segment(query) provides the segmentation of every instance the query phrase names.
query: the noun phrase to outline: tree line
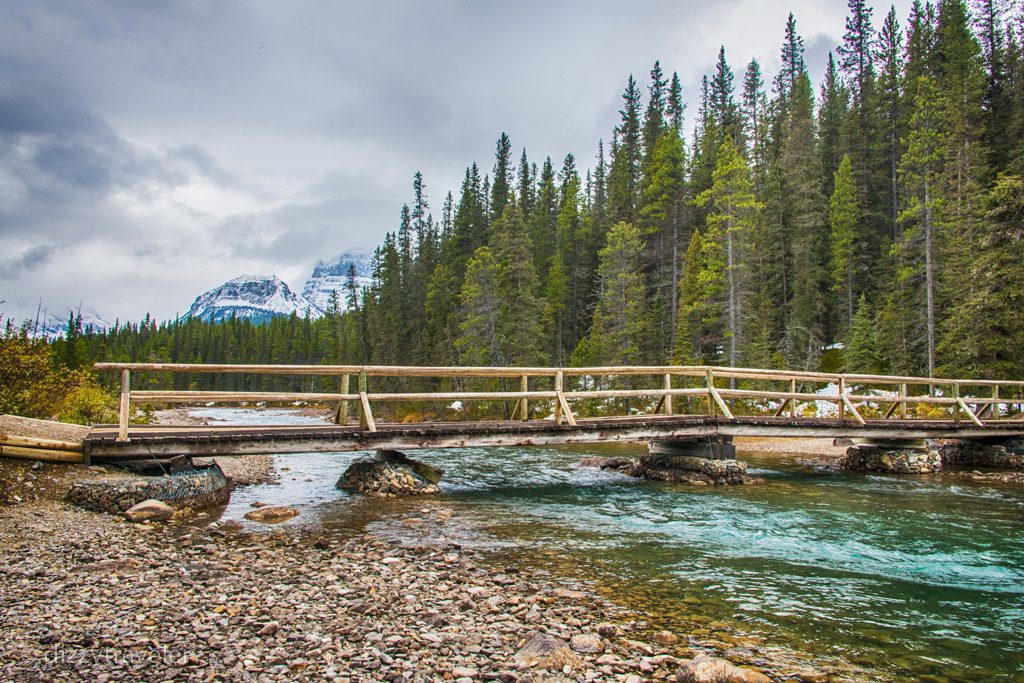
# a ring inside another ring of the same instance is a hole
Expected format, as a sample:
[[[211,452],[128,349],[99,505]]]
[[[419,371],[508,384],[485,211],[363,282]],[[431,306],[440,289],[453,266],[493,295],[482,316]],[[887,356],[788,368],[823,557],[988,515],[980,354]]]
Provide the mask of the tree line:
[[[768,84],[757,59],[746,64],[738,81],[724,49],[702,83],[692,138],[684,132],[686,111],[680,79],[655,62],[644,85],[627,77],[618,124],[585,168],[569,153],[559,162],[532,159],[524,148],[516,161],[509,136],[500,135],[492,168],[469,165],[457,193],[448,192],[435,219],[421,173],[414,174],[412,199],[374,254],[371,285],[359,291],[353,277],[324,319],[280,318],[261,326],[237,319],[214,325],[192,320],[119,326],[103,334],[70,333],[54,349],[73,366],[104,359],[165,361],[473,365],[716,364],[906,374],[1015,377],[1024,374],[1024,12],[999,0],[916,2],[903,22],[893,10],[878,18],[864,0],[849,0],[843,41],[827,61],[824,80],[812,85],[795,17],[789,15],[780,52],[782,68]],[[243,379],[224,377],[224,388]]]

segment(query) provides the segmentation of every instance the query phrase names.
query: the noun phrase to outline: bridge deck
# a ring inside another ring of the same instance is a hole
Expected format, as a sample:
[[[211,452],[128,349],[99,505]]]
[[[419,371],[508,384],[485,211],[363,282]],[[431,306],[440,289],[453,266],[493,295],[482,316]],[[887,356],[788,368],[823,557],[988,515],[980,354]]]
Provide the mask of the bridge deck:
[[[1024,437],[1024,421],[990,421],[979,427],[968,421],[867,420],[865,424],[826,418],[749,417],[739,416],[732,419],[706,416],[647,415],[609,418],[579,418],[575,426],[556,424],[551,420],[429,423],[404,424],[378,423],[376,432],[363,431],[357,426],[316,425],[290,426],[131,426],[128,442],[117,442],[118,427],[114,425],[93,427],[85,442],[93,459],[178,455],[222,455],[262,453],[333,452],[385,449],[409,450],[427,448],[518,446],[645,441],[655,439],[725,436],[796,437],[840,437],[899,440],[930,438],[997,439]]]

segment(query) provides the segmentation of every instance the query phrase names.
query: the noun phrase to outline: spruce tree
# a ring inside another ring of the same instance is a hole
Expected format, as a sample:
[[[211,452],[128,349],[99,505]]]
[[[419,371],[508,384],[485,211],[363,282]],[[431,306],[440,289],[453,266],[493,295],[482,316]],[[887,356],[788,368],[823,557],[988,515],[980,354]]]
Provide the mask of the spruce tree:
[[[623,96],[624,106],[620,111],[621,121],[616,130],[616,137],[613,143],[611,167],[608,178],[608,212],[610,221],[632,221],[635,216],[638,198],[642,155],[640,121],[640,92],[634,79],[630,76]]]
[[[517,204],[513,201],[507,204],[504,213],[492,226],[493,240],[492,249],[496,265],[495,281],[499,300],[496,325],[499,338],[500,357],[504,363],[512,365],[538,365],[543,363],[545,358],[542,341],[544,305],[538,294],[539,287],[531,256],[530,244],[525,223]]]
[[[505,365],[498,325],[500,306],[498,291],[498,269],[492,250],[486,245],[476,250],[466,267],[466,274],[461,290],[462,321],[459,326],[459,336],[455,343],[461,362],[465,365],[478,366]]]
[[[783,146],[779,164],[784,177],[784,192],[788,206],[787,222],[792,254],[792,298],[788,303],[789,311],[784,338],[785,357],[789,366],[805,369],[816,369],[826,332],[826,299],[822,295],[827,279],[828,221],[818,168],[817,144],[814,127],[813,99],[807,74],[802,72],[796,78],[793,88]]]
[[[856,269],[858,261],[855,257],[858,245],[861,241],[860,228],[860,216],[851,164],[848,155],[844,155],[835,174],[834,188],[830,201],[829,219],[831,230],[831,260],[832,288],[839,296],[840,305],[836,310],[843,312],[839,317],[839,329],[844,330],[849,329],[855,314],[855,301],[858,294],[862,296],[864,292],[856,292],[855,285],[858,280]]]
[[[861,374],[871,374],[878,373],[880,369],[877,351],[877,341],[874,323],[865,296],[861,294],[848,334],[844,350],[845,369],[846,373]]]
[[[731,137],[726,136],[721,146],[713,176],[713,186],[696,197],[695,202],[710,209],[706,219],[708,229],[703,239],[706,270],[702,278],[708,298],[723,309],[720,317],[727,319],[728,362],[732,367],[737,364],[742,344],[742,308],[745,291],[745,272],[742,255],[743,243],[756,228],[760,204],[753,193],[748,169]],[[714,301],[721,291],[724,301]]]
[[[491,187],[489,215],[492,222],[501,217],[510,198],[512,178],[511,161],[511,144],[507,134],[502,133],[497,142],[493,181]]]
[[[643,244],[638,228],[620,221],[610,229],[606,246],[601,250],[598,272],[601,294],[594,316],[594,323],[588,340],[591,356],[595,362],[610,365],[633,365],[646,363],[645,345],[649,342],[649,323],[645,294],[645,285],[641,265]]]
[[[1020,313],[1024,305],[1024,263],[1020,257],[1024,252],[1024,180],[1019,176],[1004,175],[998,178],[985,200],[981,232],[977,244],[978,253],[968,276],[974,285],[957,298],[950,314],[945,322],[940,346],[944,371],[957,376],[979,377],[992,379],[1019,375],[1024,361],[1024,317]]]

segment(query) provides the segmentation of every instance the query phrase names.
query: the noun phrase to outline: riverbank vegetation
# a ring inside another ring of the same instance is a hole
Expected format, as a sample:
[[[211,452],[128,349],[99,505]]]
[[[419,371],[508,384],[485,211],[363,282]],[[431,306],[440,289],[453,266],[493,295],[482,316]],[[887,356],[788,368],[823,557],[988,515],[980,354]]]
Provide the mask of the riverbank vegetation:
[[[215,326],[190,319],[159,324],[149,319],[94,335],[73,330],[52,349],[73,370],[98,360],[479,365],[699,363],[906,374],[1016,377],[1024,374],[1024,240],[1024,59],[1021,12],[993,0],[914,2],[909,17],[876,16],[863,0],[850,0],[843,42],[828,58],[822,83],[811,84],[797,21],[789,16],[780,52],[781,70],[769,82],[756,59],[737,69],[721,49],[714,72],[704,79],[689,135],[681,80],[655,63],[644,86],[629,75],[622,98],[621,120],[586,166],[569,153],[559,161],[514,154],[511,138],[501,134],[491,170],[470,164],[457,194],[448,192],[435,219],[421,173],[414,176],[412,200],[374,255],[372,283],[360,291],[353,276],[323,319],[279,318],[261,326],[234,319]]]

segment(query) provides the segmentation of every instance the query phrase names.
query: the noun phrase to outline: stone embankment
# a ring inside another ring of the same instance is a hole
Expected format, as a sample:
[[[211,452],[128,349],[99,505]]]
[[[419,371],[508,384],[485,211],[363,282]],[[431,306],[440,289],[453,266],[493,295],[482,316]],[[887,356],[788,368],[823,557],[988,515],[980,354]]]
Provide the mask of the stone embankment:
[[[925,446],[917,448],[890,448],[874,445],[855,445],[847,449],[843,465],[847,470],[902,474],[929,474],[944,471],[978,468],[988,468],[1009,471],[1024,471],[1024,444],[1017,442],[993,443],[949,440],[938,442],[928,442]]]
[[[770,679],[758,672],[698,655],[684,634],[647,638],[644,622],[580,589],[567,588],[529,567],[500,564],[500,558],[450,543],[409,545],[369,535],[335,537],[313,528],[247,532],[230,523],[200,527],[178,523],[133,525],[118,518],[87,512],[61,503],[0,509],[0,592],[3,596],[1,680],[435,681],[527,683],[537,681],[629,682],[660,680],[764,683]],[[423,509],[414,514],[420,522],[436,526],[447,522],[437,509]],[[777,680],[826,680],[780,674]]]

